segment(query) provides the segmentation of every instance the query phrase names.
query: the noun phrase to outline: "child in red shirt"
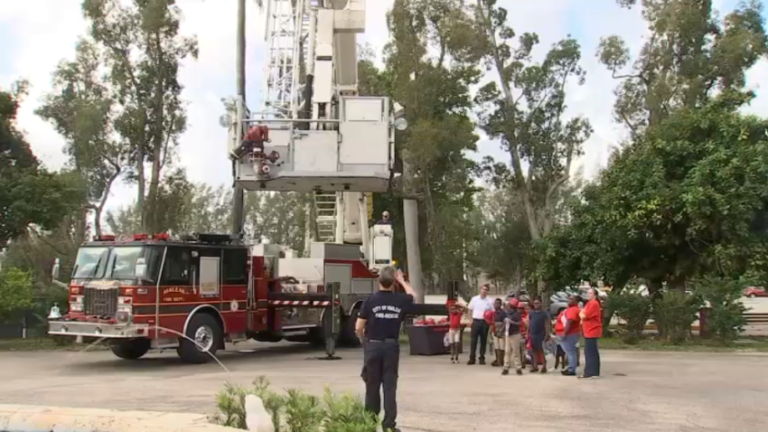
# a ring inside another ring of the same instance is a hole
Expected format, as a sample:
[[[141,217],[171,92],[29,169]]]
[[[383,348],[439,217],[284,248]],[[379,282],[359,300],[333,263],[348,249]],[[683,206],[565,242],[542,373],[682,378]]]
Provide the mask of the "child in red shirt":
[[[461,320],[464,310],[463,306],[455,302],[450,302],[446,305],[449,311],[449,329],[448,333],[451,351],[451,363],[459,363],[460,342],[461,330]]]

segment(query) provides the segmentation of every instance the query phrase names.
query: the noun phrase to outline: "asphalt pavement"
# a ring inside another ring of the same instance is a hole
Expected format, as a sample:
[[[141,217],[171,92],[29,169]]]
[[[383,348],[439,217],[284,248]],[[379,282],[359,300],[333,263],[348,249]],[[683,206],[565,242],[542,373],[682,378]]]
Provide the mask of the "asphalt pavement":
[[[580,432],[759,431],[765,430],[765,407],[768,384],[768,356],[756,353],[720,354],[603,351],[603,378],[592,381],[581,381],[554,373],[501,377],[499,368],[450,364],[448,356],[430,357],[408,357],[407,348],[403,351],[398,392],[400,425],[404,431],[507,431],[511,430]],[[315,360],[321,353],[299,344],[243,344],[236,347],[252,352],[224,352],[219,356],[227,371],[217,364],[181,365],[174,352],[154,353],[136,362],[118,360],[108,352],[52,352],[0,353],[0,403],[201,413],[211,413],[215,410],[214,397],[227,380],[246,385],[259,375],[266,375],[276,388],[298,387],[320,395],[328,384],[336,391],[362,394],[363,385],[359,377],[362,360],[361,350],[342,350],[338,361]]]

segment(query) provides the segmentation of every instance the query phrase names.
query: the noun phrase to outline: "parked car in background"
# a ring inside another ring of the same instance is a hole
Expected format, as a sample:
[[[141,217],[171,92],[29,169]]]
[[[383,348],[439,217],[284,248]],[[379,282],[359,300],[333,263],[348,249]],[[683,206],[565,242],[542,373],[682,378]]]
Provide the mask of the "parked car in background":
[[[520,290],[519,292],[517,291],[510,291],[508,292],[505,300],[508,301],[513,298],[517,298],[520,302],[524,303],[528,303],[530,301],[530,297],[527,291],[528,290]]]
[[[549,310],[550,316],[554,320],[560,313],[568,307],[567,296],[564,298],[555,294],[553,294],[550,299],[550,306]]]
[[[768,293],[765,288],[761,287],[747,287],[747,288],[743,290],[743,296],[751,298],[762,297],[768,297]]]

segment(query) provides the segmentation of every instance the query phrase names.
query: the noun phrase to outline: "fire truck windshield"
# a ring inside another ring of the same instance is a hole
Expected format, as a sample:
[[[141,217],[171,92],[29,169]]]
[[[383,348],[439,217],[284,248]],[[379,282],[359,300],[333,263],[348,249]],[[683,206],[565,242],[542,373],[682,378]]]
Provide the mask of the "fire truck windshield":
[[[156,247],[146,246],[114,246],[110,247],[98,246],[86,246],[79,249],[73,273],[73,279],[111,279],[120,280],[135,279],[135,272],[137,260],[143,257],[149,270],[143,279],[154,280],[153,269],[155,273],[158,267],[154,261],[159,261],[161,256]]]

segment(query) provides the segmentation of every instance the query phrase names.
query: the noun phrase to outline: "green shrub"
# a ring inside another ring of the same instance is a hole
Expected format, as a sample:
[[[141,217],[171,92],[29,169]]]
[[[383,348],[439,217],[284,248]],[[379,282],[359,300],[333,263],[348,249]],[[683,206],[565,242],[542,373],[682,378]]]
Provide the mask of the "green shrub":
[[[651,317],[652,303],[650,298],[642,295],[631,289],[626,289],[618,293],[612,292],[609,296],[606,302],[606,307],[610,312],[626,322],[626,333],[622,338],[625,343],[634,344],[638,343],[642,337],[647,323]]]
[[[287,392],[288,396],[285,402],[285,422],[289,431],[314,432],[320,432],[322,423],[326,415],[325,409],[321,406],[319,398],[313,395],[307,394],[300,390],[290,388]]]
[[[714,277],[705,277],[694,281],[693,286],[694,293],[707,303],[709,308],[707,319],[708,328],[712,335],[723,341],[731,341],[737,338],[747,321],[743,315],[746,309],[741,300],[742,288],[750,283],[741,279]]]
[[[701,304],[699,297],[694,295],[688,295],[684,292],[679,290],[670,290],[663,293],[661,297],[653,301],[652,312],[652,316],[658,326],[660,336],[670,342],[676,344],[682,343],[690,337],[691,324],[697,319],[697,314]]]
[[[261,376],[254,380],[251,390],[229,383],[225,384],[224,389],[216,396],[218,412],[215,419],[216,423],[226,426],[241,429],[246,429],[245,397],[250,394],[258,396],[262,401],[266,410],[271,416],[276,432],[317,432],[321,431],[346,432],[376,432],[379,418],[368,413],[360,399],[349,395],[336,395],[327,388],[322,399],[296,389],[289,389],[286,395],[280,395],[270,390],[268,380]]]
[[[246,395],[254,393],[246,390],[239,386],[229,383],[225,383],[224,389],[217,394],[216,399],[218,413],[216,417],[216,423],[224,426],[241,429],[247,429],[246,420],[246,415],[244,405]]]
[[[327,409],[327,416],[325,420],[325,430],[337,432],[376,432],[378,423],[377,418],[366,411],[364,405],[360,399],[347,394],[339,396],[332,393],[330,389],[326,388],[324,399]]]

